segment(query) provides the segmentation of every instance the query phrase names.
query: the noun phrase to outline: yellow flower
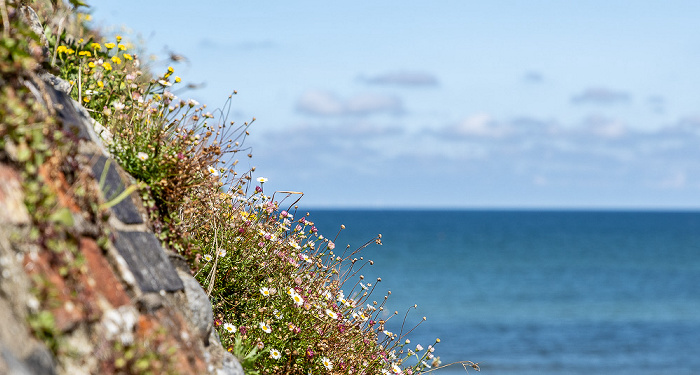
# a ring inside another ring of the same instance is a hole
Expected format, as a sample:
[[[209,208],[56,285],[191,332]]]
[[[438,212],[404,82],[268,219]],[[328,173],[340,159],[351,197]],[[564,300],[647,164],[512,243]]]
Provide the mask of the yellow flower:
[[[82,44],[84,41],[83,37],[82,39],[81,37],[78,41],[78,44]]]
[[[77,54],[80,56],[92,57],[90,56],[92,56],[91,52],[87,51],[81,51]]]
[[[87,97],[84,97],[83,100],[85,103],[89,103],[90,101],[91,100]]]
[[[95,63],[91,61],[91,62],[88,63],[88,66],[91,68],[95,68],[96,64],[95,66]]]
[[[129,54],[123,54],[124,59],[127,60],[133,60],[133,57]]]
[[[127,47],[126,46],[122,44],[118,44],[118,49],[123,51],[127,49]]]
[[[175,72],[174,71],[174,70],[170,65],[168,68],[168,72],[171,73]]]
[[[116,38],[116,40],[118,43],[121,42],[122,38],[120,35],[117,35]]]
[[[112,67],[110,63],[106,62],[105,61],[102,65],[105,70],[110,71],[112,70]]]
[[[105,47],[108,49],[111,49],[115,47],[116,46],[115,43],[111,43],[111,42],[109,43],[105,43]]]
[[[118,65],[122,63],[121,59],[119,57],[115,56],[114,55],[111,59],[114,63]]]
[[[178,76],[175,77],[175,82],[178,83],[182,82],[181,81],[181,78]]]
[[[101,88],[104,88],[104,84],[103,81],[97,81],[97,85]]]
[[[62,45],[57,48],[57,53],[67,53],[65,52],[69,49],[66,46]]]
[[[97,50],[101,50],[101,45],[98,43],[93,42],[93,43],[90,44],[90,47]]]

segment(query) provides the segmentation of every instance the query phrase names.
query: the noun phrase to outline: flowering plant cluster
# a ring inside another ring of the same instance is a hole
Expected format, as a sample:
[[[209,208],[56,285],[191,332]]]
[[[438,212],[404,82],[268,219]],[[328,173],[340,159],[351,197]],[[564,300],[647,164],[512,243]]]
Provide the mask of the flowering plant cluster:
[[[72,85],[71,95],[90,112],[111,153],[129,173],[147,186],[143,193],[155,224],[166,244],[190,260],[193,273],[210,295],[216,318],[215,323],[223,344],[240,358],[248,373],[279,374],[335,373],[372,374],[419,374],[441,366],[433,347],[439,340],[426,347],[411,344],[407,336],[413,329],[396,333],[387,330],[386,323],[399,313],[386,311],[385,305],[390,292],[378,299],[372,295],[381,279],[365,280],[361,269],[374,263],[358,253],[372,243],[381,244],[381,235],[354,250],[336,247],[335,240],[321,235],[307,214],[299,214],[295,202],[283,208],[283,203],[297,192],[278,192],[269,196],[264,190],[266,178],[253,179],[254,168],[239,174],[234,169],[238,161],[234,157],[243,147],[251,121],[239,126],[228,120],[231,96],[222,109],[212,113],[195,101],[180,99],[170,89],[181,82],[170,66],[159,76],[153,76],[120,35],[105,41],[95,36],[73,40],[64,36],[56,39],[52,45],[62,77]]]
[[[374,263],[359,255],[360,250],[373,242],[381,243],[381,235],[353,251],[348,248],[337,249],[334,240],[320,234],[308,215],[298,215],[290,208],[280,210],[280,202],[265,194],[263,188],[266,178],[257,178],[259,184],[248,194],[242,194],[243,185],[235,186],[226,193],[219,193],[215,214],[198,224],[201,253],[196,256],[195,265],[199,268],[196,276],[211,294],[222,342],[235,350],[236,340],[261,353],[256,363],[256,369],[262,373],[343,373],[372,374],[376,373],[417,374],[440,364],[439,358],[433,355],[433,345],[425,349],[420,345],[409,347],[408,332],[392,333],[385,328],[386,323],[398,313],[385,311],[386,295],[378,300],[371,296],[381,279],[366,281],[360,270]],[[241,181],[252,180],[248,174]],[[290,193],[281,193],[286,199]]]

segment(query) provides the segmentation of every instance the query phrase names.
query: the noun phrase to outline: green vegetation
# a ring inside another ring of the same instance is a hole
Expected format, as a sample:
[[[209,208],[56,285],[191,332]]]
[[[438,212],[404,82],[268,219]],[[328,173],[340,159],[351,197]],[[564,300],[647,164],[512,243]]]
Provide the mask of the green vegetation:
[[[365,280],[360,271],[374,263],[358,253],[372,243],[381,244],[381,235],[356,249],[336,249],[333,239],[321,236],[308,215],[299,213],[295,205],[302,193],[264,191],[265,177],[253,178],[254,169],[240,173],[235,170],[238,152],[252,156],[243,145],[253,120],[239,125],[228,119],[232,96],[221,110],[210,112],[196,101],[177,98],[170,89],[182,82],[170,66],[159,75],[152,73],[121,35],[104,38],[89,28],[89,16],[77,1],[70,4],[33,3],[40,15],[60,14],[63,22],[47,22],[46,29],[50,58],[44,58],[38,37],[21,24],[12,3],[3,12],[4,34],[0,47],[0,69],[3,75],[0,136],[1,147],[16,149],[16,159],[24,165],[31,187],[28,202],[43,223],[60,223],[67,220],[64,212],[51,211],[53,197],[40,188],[39,168],[53,157],[55,166],[64,165],[71,145],[63,140],[71,135],[59,131],[48,112],[32,100],[27,89],[21,84],[22,74],[33,75],[42,63],[71,84],[70,94],[89,111],[112,156],[137,180],[155,230],[164,244],[186,257],[194,274],[211,297],[217,330],[225,347],[240,359],[248,374],[353,373],[357,374],[398,373],[415,374],[432,370],[441,365],[432,345],[413,345],[408,338],[412,328],[390,333],[384,325],[399,312],[387,313],[384,307],[388,296],[372,297],[381,279]],[[114,370],[126,368],[159,372],[168,362],[155,366],[148,364],[153,354],[138,348],[124,348],[124,356],[114,359]],[[38,315],[31,321],[37,335],[50,342],[55,352],[61,350],[49,316]],[[40,238],[70,242],[73,238],[53,233],[42,233]],[[63,251],[64,264],[73,264],[72,251]],[[96,217],[109,206],[93,207]],[[85,177],[72,175],[71,184]],[[75,249],[65,244],[56,248]]]

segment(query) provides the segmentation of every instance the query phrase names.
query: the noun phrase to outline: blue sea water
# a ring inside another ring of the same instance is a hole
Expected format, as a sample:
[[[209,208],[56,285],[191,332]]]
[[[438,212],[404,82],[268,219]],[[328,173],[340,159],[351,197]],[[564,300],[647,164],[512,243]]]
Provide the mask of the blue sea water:
[[[373,296],[379,301],[389,289],[388,309],[400,311],[389,328],[398,333],[407,307],[419,304],[409,315],[405,328],[411,328],[425,316],[429,318],[410,335],[411,344],[420,343],[425,347],[440,338],[436,351],[444,363],[465,360],[477,361],[483,374],[503,375],[596,374],[700,374],[700,212],[524,211],[394,211],[312,210],[310,218],[325,236],[333,238],[342,223],[346,226],[337,239],[337,250],[350,243],[352,250],[381,232],[383,246],[371,245],[359,254],[376,262],[360,271],[367,280],[382,277]],[[434,372],[442,375],[466,373],[460,365]]]

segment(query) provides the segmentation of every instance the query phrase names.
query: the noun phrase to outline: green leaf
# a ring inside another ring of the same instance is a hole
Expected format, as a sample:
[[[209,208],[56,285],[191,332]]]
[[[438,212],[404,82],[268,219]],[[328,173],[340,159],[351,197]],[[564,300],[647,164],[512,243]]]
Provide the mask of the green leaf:
[[[72,215],[69,209],[65,208],[62,208],[50,215],[49,220],[56,223],[69,227],[73,225],[74,223]]]

